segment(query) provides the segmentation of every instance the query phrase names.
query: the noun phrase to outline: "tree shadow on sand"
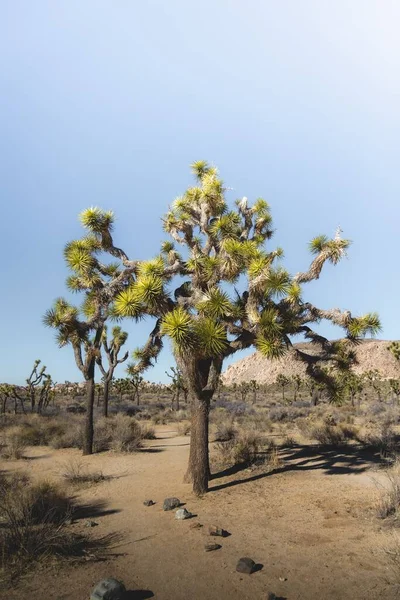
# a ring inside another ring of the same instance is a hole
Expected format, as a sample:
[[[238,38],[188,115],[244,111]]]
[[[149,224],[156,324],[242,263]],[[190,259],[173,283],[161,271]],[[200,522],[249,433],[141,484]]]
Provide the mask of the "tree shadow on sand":
[[[146,600],[154,597],[154,593],[152,591],[148,590],[129,590],[123,595],[123,600]]]
[[[101,517],[114,514],[120,513],[122,511],[119,509],[107,509],[107,502],[100,500],[98,501],[84,504],[76,503],[74,507],[73,514],[73,520],[75,521],[84,519],[88,519]]]
[[[304,471],[321,470],[327,475],[359,474],[365,472],[373,466],[382,465],[382,460],[379,451],[349,445],[340,447],[324,446],[305,446],[297,445],[283,450],[281,456],[286,464],[271,471],[258,473],[251,476],[233,480],[210,487],[209,492],[216,491],[259,480],[281,473],[293,471]],[[248,468],[247,464],[241,464],[226,469],[212,475],[211,480],[232,476]]]

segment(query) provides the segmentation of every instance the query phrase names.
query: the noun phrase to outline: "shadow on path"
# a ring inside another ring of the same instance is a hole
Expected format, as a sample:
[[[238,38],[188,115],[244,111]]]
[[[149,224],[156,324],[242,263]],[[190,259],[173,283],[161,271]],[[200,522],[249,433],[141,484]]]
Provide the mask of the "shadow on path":
[[[330,446],[305,446],[297,445],[292,448],[284,450],[281,455],[285,462],[283,466],[268,472],[262,472],[240,479],[236,479],[210,487],[209,491],[212,492],[263,479],[272,475],[293,471],[304,471],[321,470],[327,475],[355,474],[367,471],[371,466],[382,465],[382,460],[378,451],[373,451],[357,446],[334,447]],[[210,481],[234,475],[248,468],[248,464],[234,466],[212,475]]]

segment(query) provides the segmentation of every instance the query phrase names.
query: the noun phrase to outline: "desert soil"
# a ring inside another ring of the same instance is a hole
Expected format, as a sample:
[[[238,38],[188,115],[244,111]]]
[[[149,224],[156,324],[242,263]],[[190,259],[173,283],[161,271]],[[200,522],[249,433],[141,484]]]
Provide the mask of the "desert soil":
[[[126,455],[106,453],[81,458],[79,451],[35,448],[28,452],[28,460],[3,463],[1,467],[7,469],[25,469],[34,477],[59,480],[65,464],[74,458],[82,461],[91,470],[101,470],[113,479],[77,491],[78,498],[89,505],[103,504],[102,514],[90,517],[99,524],[89,532],[96,536],[120,531],[124,537],[114,550],[115,556],[102,562],[87,561],[83,564],[40,567],[20,581],[17,588],[2,595],[9,600],[88,600],[91,589],[99,579],[110,576],[122,579],[131,593],[129,597],[136,600],[153,597],[157,600],[266,600],[270,591],[287,600],[338,599],[365,600],[379,598],[395,598],[397,590],[392,583],[392,573],[384,550],[391,536],[374,515],[376,496],[376,474],[373,467],[351,453],[340,456],[319,453],[317,449],[293,449],[282,453],[283,465],[273,473],[250,469],[212,479],[210,493],[201,500],[193,496],[190,486],[181,482],[188,458],[189,438],[178,436],[173,425],[157,427],[157,439],[147,442],[147,451]],[[169,496],[177,496],[196,517],[190,520],[176,521],[173,512],[162,512],[162,501]],[[251,575],[235,573],[236,563],[241,556],[247,556],[263,567]],[[225,538],[210,538],[207,528],[212,525],[218,525],[232,534]],[[206,554],[204,544],[215,541],[221,543],[221,549]],[[151,507],[143,506],[144,499],[152,499],[157,503]],[[86,521],[80,521],[70,526],[83,530]],[[202,529],[191,529],[192,522],[203,523]]]

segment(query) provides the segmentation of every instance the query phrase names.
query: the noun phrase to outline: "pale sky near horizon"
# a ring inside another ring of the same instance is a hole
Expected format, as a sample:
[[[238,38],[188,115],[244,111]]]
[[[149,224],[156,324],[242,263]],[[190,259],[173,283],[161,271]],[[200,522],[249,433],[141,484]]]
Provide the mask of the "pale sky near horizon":
[[[108,0],[0,0],[0,167],[3,216],[0,223],[2,290],[0,297],[3,339],[0,364],[0,382],[23,383],[35,358],[40,358],[57,382],[82,380],[70,348],[57,349],[52,331],[42,327],[42,315],[56,297],[65,294],[65,270],[62,253],[64,243],[82,234],[76,215],[87,206],[96,205],[116,211],[115,242],[135,258],[153,257],[163,237],[160,219],[171,201],[192,182],[188,164],[203,157],[218,166],[232,201],[245,195],[250,201],[260,196],[270,201],[276,232],[273,243],[285,248],[285,264],[292,273],[308,268],[307,242],[318,233],[333,234],[338,224],[353,242],[348,258],[336,267],[329,267],[319,281],[305,288],[305,296],[322,308],[340,307],[356,313],[378,310],[383,324],[382,339],[400,339],[398,269],[400,102],[400,2],[388,0],[248,0],[204,0],[200,3],[189,0]],[[127,348],[131,350],[144,342],[152,324],[146,321],[138,325],[123,323],[130,335]],[[164,371],[174,363],[168,342],[156,367],[145,376],[152,381],[166,381]],[[321,331],[335,338],[341,332],[322,325]]]

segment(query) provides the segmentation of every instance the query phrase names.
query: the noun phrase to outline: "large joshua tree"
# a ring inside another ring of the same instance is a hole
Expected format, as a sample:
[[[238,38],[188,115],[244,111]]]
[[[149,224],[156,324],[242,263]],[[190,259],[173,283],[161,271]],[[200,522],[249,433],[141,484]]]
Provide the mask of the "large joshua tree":
[[[108,369],[104,369],[101,352],[97,356],[96,361],[102,374],[103,384],[103,414],[106,418],[108,415],[108,408],[110,383],[113,378],[114,372],[117,366],[127,360],[130,352],[126,352],[120,359],[118,356],[122,346],[124,345],[128,338],[128,333],[123,331],[120,326],[114,326],[112,330],[112,335],[110,340],[107,339],[107,333],[106,326],[103,328],[102,347],[108,363]]]
[[[342,328],[349,344],[368,333],[375,334],[380,328],[379,317],[374,313],[354,318],[349,311],[319,309],[303,299],[301,286],[319,278],[325,263],[337,264],[345,254],[350,242],[337,233],[332,240],[323,235],[311,240],[310,249],[314,257],[308,270],[291,277],[279,262],[283,254],[281,249],[271,249],[267,245],[273,234],[270,208],[265,200],[259,199],[250,207],[246,198],[237,201],[235,207],[229,208],[225,196],[226,191],[216,169],[201,161],[192,165],[197,184],[175,200],[164,220],[164,229],[173,239],[163,243],[160,254],[150,261],[142,262],[137,267],[135,280],[116,296],[115,309],[120,316],[136,317],[146,314],[156,318],[156,323],[145,345],[136,352],[136,370],[140,372],[151,366],[162,348],[164,335],[171,339],[176,361],[188,387],[192,417],[190,455],[186,481],[192,481],[195,494],[207,492],[210,473],[208,455],[208,430],[210,401],[217,387],[224,359],[241,350],[253,347],[269,358],[280,358],[292,345],[291,336],[302,334],[318,348],[318,356],[294,349],[299,359],[306,361],[308,374],[318,378],[328,377],[325,370],[319,368],[319,361],[334,361],[338,350],[343,356],[343,346],[329,341],[316,333],[312,326],[325,319]],[[182,248],[182,254],[178,253],[175,244]]]
[[[71,345],[73,349],[76,363],[86,382],[87,405],[83,454],[91,454],[93,445],[93,410],[95,391],[95,364],[100,354],[103,338],[104,326],[108,318],[113,317],[113,302],[116,295],[129,281],[137,265],[128,259],[124,252],[114,246],[111,233],[114,219],[112,212],[106,212],[96,208],[89,208],[80,214],[81,223],[88,233],[81,239],[72,241],[65,246],[64,255],[68,267],[72,273],[67,279],[67,288],[73,292],[81,292],[85,295],[81,306],[74,306],[63,298],[57,299],[52,308],[47,311],[44,317],[44,324],[57,330],[57,342],[60,347]],[[106,264],[100,259],[107,255],[118,260]]]

